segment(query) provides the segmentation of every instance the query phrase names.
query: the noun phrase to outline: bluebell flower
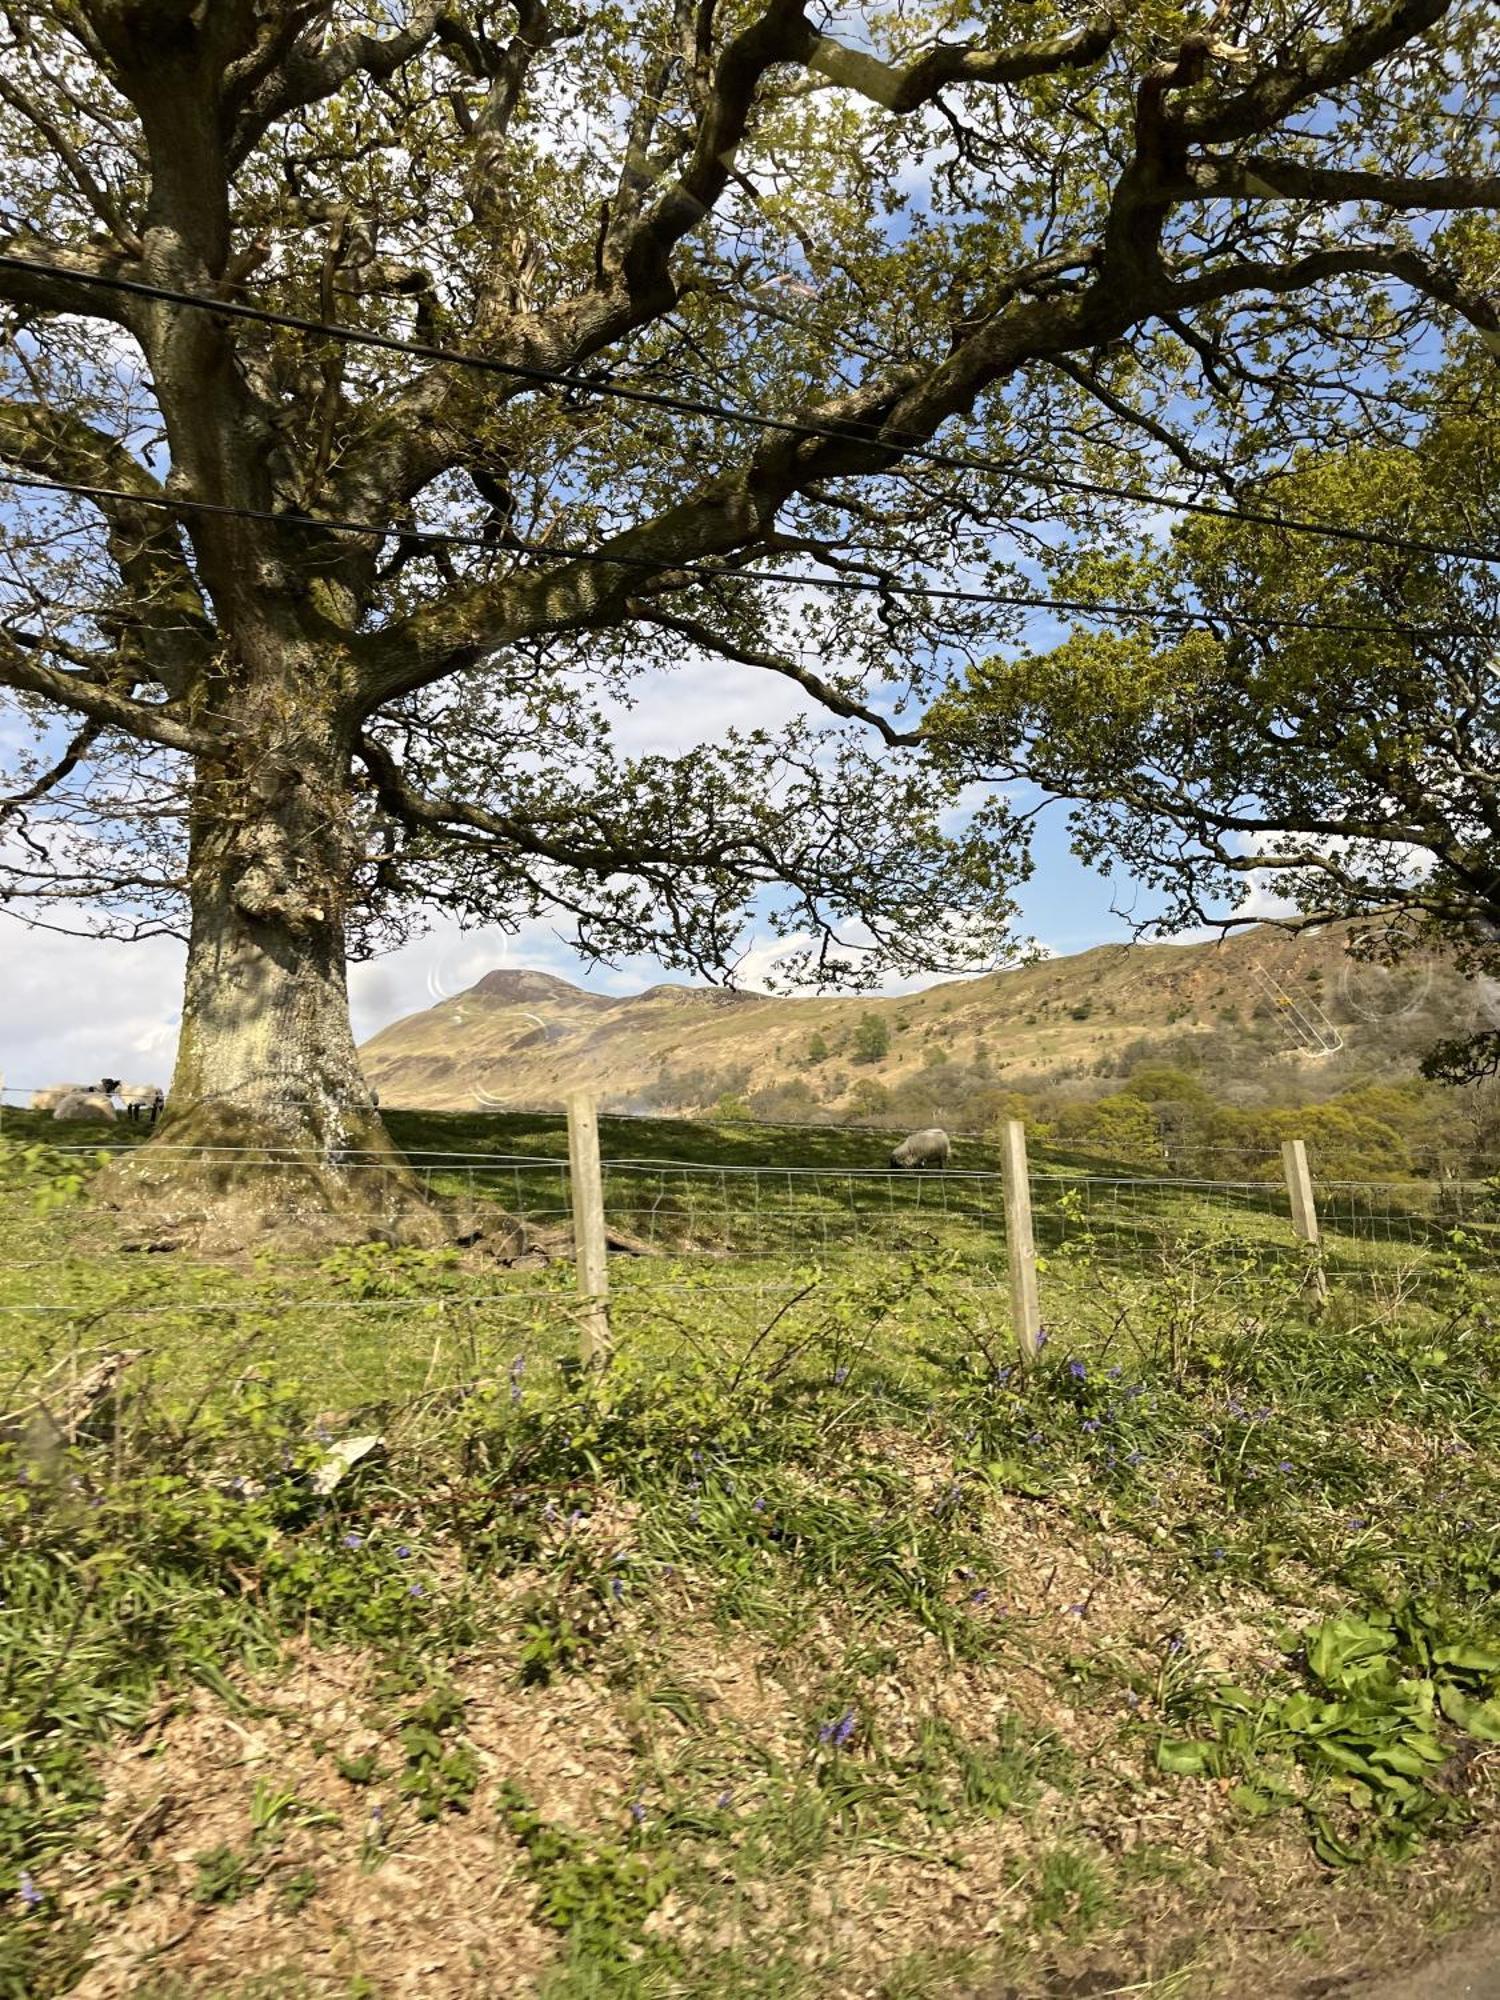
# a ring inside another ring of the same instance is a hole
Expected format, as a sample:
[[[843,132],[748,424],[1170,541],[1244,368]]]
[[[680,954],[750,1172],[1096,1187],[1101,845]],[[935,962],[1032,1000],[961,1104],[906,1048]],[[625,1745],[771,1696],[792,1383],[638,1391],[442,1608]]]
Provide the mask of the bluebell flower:
[[[1359,1530],[1364,1528],[1367,1524],[1366,1517],[1352,1516],[1349,1519],[1348,1525],[1351,1530]]]
[[[1109,1379],[1116,1380],[1120,1378],[1123,1373],[1123,1369],[1121,1365],[1117,1364],[1110,1368],[1107,1372]]]
[[[988,1603],[990,1594],[987,1588],[979,1587],[970,1593],[970,1602],[977,1605],[982,1605]]]
[[[39,1907],[45,1899],[29,1872],[22,1869],[19,1880],[19,1894],[24,1907],[30,1911]]]
[[[1087,1376],[1087,1366],[1083,1361],[1075,1358],[1068,1362],[1068,1371],[1076,1380],[1084,1380]]]
[[[1133,1466],[1142,1462],[1145,1455],[1141,1450],[1136,1449],[1127,1454],[1124,1462],[1129,1466]]]
[[[1287,1459],[1279,1461],[1276,1468],[1279,1472],[1288,1473],[1294,1470],[1294,1466],[1293,1462]]]
[[[352,1550],[356,1550],[363,1546],[364,1537],[350,1531],[342,1537],[342,1546]]]
[[[1101,1421],[1097,1418],[1086,1418],[1081,1425],[1081,1429],[1086,1433],[1098,1432]]]
[[[623,1598],[624,1590],[623,1580],[616,1575],[610,1579],[611,1594],[614,1600],[618,1602]]]
[[[752,1504],[752,1512],[759,1514],[765,1513],[766,1503],[763,1497],[757,1497]]]
[[[733,1791],[726,1789],[718,1796],[716,1803],[719,1810],[726,1810],[733,1804]]]
[[[1088,1607],[1086,1602],[1079,1602],[1066,1607],[1068,1615],[1082,1617],[1086,1615]]]
[[[1036,1343],[1036,1348],[1039,1353],[1047,1344],[1050,1336],[1046,1328],[1041,1328],[1038,1333]]]
[[[408,1587],[408,1596],[418,1599],[424,1598],[426,1594],[424,1587],[419,1583],[414,1583]]]
[[[404,1560],[409,1559],[412,1553],[411,1549],[408,1545],[400,1544],[395,1547],[394,1554],[397,1559]]]
[[[647,1814],[647,1809],[643,1801],[637,1800],[631,1804],[630,1809],[631,1818],[638,1825],[645,1821]]]
[[[845,1385],[849,1379],[850,1369],[846,1366],[839,1366],[833,1373],[833,1382],[835,1386],[841,1387]]]
[[[1003,1386],[1009,1381],[1013,1372],[1013,1364],[1005,1364],[996,1370],[995,1378],[996,1383]]]
[[[857,1726],[857,1717],[854,1709],[850,1708],[835,1720],[827,1721],[820,1725],[818,1734],[820,1743],[841,1749],[846,1748],[853,1737]]]

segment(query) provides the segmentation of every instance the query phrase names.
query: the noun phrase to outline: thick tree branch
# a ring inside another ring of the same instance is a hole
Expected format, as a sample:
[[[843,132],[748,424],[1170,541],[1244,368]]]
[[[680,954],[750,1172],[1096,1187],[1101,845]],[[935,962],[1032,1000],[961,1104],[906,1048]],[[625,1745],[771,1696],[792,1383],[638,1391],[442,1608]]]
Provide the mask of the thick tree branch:
[[[1302,105],[1334,92],[1367,73],[1381,61],[1416,39],[1449,12],[1453,0],[1394,0],[1354,26],[1346,35],[1326,43],[1308,42],[1297,56],[1288,56],[1252,79],[1242,90],[1184,106],[1173,119],[1183,142],[1194,144],[1223,142],[1246,138],[1281,124]]]
[[[810,28],[794,54],[807,68],[836,85],[850,90],[901,116],[929,103],[941,90],[954,85],[978,84],[999,85],[1091,66],[1105,55],[1119,33],[1115,15],[1102,11],[1078,29],[1008,50],[992,50],[970,44],[939,46],[906,63],[890,63],[867,52],[853,49]]]
[[[216,735],[193,724],[169,705],[153,705],[134,700],[83,674],[46,666],[9,632],[0,629],[0,686],[41,697],[60,707],[159,746],[195,756],[209,756],[222,747]]]
[[[415,14],[407,27],[384,38],[357,31],[324,48],[316,42],[287,45],[286,27],[301,24],[298,12],[272,31],[263,44],[226,73],[226,101],[235,114],[227,150],[231,162],[241,162],[272,123],[292,112],[329,98],[360,72],[377,83],[394,75],[434,38],[443,14],[442,0],[429,0]],[[314,9],[313,19],[327,14],[325,5]]]
[[[1174,200],[1307,200],[1331,205],[1362,202],[1397,211],[1447,211],[1500,208],[1500,176],[1449,175],[1411,176],[1316,168],[1298,162],[1254,156],[1238,161],[1208,158],[1190,162],[1183,177],[1167,190]]]

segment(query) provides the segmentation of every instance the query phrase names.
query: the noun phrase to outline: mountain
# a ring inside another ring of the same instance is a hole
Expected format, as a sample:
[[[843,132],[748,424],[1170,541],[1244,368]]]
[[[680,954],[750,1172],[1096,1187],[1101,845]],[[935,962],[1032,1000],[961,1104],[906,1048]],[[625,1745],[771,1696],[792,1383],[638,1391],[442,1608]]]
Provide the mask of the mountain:
[[[460,995],[389,1025],[363,1046],[366,1073],[387,1104],[431,1109],[550,1108],[573,1088],[592,1089],[606,1109],[693,1113],[733,1100],[762,1116],[854,1118],[890,1111],[898,1120],[931,1112],[958,1123],[971,1100],[1046,1089],[1068,1096],[1094,1095],[1145,1062],[1191,1069],[1223,1099],[1248,1103],[1318,1098],[1357,1083],[1410,1079],[1422,1050],[1500,1004],[1439,961],[1425,958],[1393,973],[1349,959],[1344,929],[1334,926],[1298,938],[1266,926],[1210,943],[1108,945],[898,997],[786,998],[669,983],[626,997],[588,992],[544,972],[497,968]]]

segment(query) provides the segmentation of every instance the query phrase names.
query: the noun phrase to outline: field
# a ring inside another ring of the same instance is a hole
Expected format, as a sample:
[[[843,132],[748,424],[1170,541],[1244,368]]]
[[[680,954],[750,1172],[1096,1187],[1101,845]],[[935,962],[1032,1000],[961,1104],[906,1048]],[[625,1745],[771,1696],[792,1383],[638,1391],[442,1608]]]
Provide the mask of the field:
[[[57,1127],[6,1114],[0,1158],[0,1403],[7,1425],[0,1716],[0,1995],[220,1996],[470,1994],[743,1996],[743,2000],[1322,1993],[1402,1962],[1494,1901],[1500,1816],[1500,1303],[1492,1190],[1323,1187],[1325,1299],[1275,1186],[1170,1185],[1060,1157],[1034,1161],[1046,1344],[1033,1368],[1016,1365],[993,1157],[968,1147],[962,1175],[889,1178],[872,1135],[603,1121],[613,1258],[613,1368],[580,1372],[573,1274],[566,1261],[379,1249],[223,1266],[109,1250],[85,1201],[91,1157],[51,1151]],[[557,1120],[393,1113],[393,1130],[443,1193],[528,1216],[552,1242],[567,1204]],[[125,1351],[114,1394],[87,1396],[92,1370]]]

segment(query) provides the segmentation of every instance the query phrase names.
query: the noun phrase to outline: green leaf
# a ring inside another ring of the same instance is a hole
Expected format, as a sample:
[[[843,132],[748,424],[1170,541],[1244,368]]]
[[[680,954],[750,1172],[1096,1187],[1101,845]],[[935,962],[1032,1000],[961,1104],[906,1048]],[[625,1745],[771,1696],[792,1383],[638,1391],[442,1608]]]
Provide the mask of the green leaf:
[[[1439,1699],[1443,1712],[1455,1725],[1466,1733],[1483,1741],[1500,1743],[1500,1696],[1477,1702],[1459,1689],[1449,1683],[1440,1688]]]
[[[1157,1746],[1156,1759],[1159,1770],[1180,1775],[1204,1776],[1217,1774],[1220,1747],[1214,1741],[1162,1738]]]
[[[1388,1629],[1357,1617],[1344,1617],[1326,1622],[1311,1633],[1307,1641],[1307,1662],[1314,1676],[1329,1688],[1343,1690],[1361,1673],[1379,1665],[1395,1651],[1395,1635]]]
[[[1500,1675],[1500,1651],[1473,1643],[1453,1643],[1433,1648],[1433,1663],[1447,1666],[1456,1670],[1487,1675]]]
[[[1279,1810],[1279,1801],[1270,1797],[1267,1793],[1247,1784],[1238,1784],[1229,1791],[1228,1798],[1231,1804],[1251,1817],[1262,1817]]]

